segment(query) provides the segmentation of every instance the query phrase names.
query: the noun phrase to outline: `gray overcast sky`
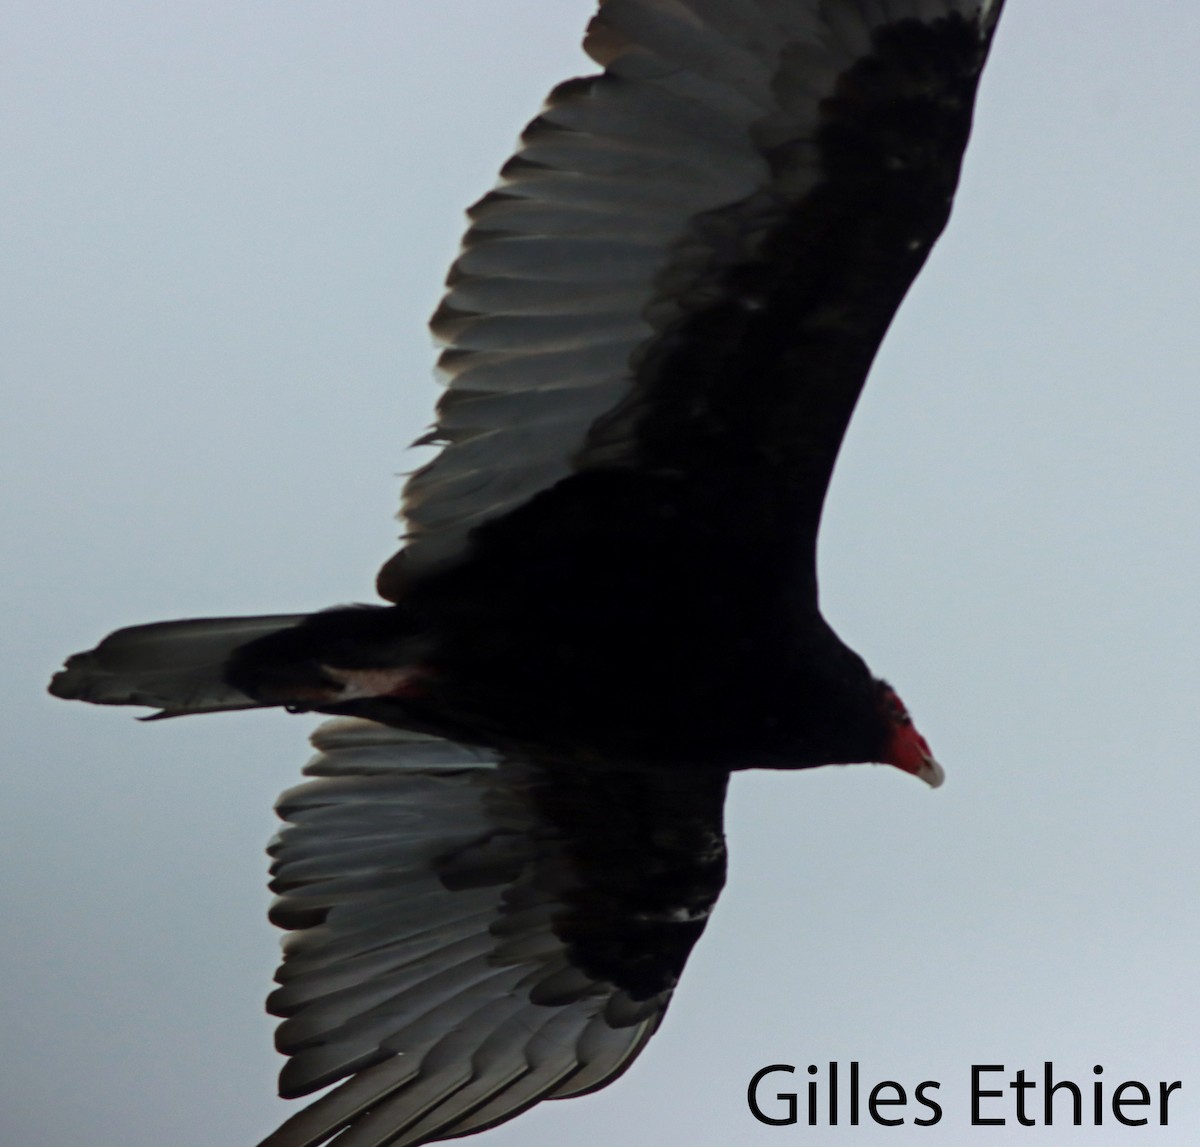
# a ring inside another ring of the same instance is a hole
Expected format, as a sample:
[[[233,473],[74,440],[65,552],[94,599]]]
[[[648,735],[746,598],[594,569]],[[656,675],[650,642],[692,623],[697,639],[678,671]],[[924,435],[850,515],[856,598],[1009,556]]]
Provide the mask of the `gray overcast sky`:
[[[478,1140],[482,1147],[692,1147],[984,1143],[1189,1144],[1200,1128],[1197,707],[1200,288],[1200,7],[1192,0],[1011,0],[991,57],[955,217],[891,331],[841,457],[822,533],[823,603],[832,623],[901,692],[949,773],[940,792],[873,767],[738,777],[730,803],[731,881],[660,1033],[626,1078],[595,1097],[544,1106]],[[137,725],[124,713],[53,702],[42,689],[61,658],[122,624],[168,617],[301,610],[370,597],[374,569],[392,551],[403,448],[430,420],[432,351],[424,324],[461,231],[462,209],[483,192],[550,84],[585,68],[577,46],[591,0],[11,2],[4,35],[5,159],[3,537],[5,799],[0,804],[0,1141],[27,1147],[248,1147],[292,1108],[272,1098],[277,1063],[262,1002],[275,963],[262,856],[276,793],[296,781],[311,720],[263,713]],[[1170,1128],[1034,1129],[966,1127],[971,1063],[1039,1069],[1046,1058],[1073,1080],[1183,1080]],[[930,1128],[768,1128],[747,1115],[744,1085],[759,1065],[860,1060],[865,1079],[941,1080],[942,1123]]]

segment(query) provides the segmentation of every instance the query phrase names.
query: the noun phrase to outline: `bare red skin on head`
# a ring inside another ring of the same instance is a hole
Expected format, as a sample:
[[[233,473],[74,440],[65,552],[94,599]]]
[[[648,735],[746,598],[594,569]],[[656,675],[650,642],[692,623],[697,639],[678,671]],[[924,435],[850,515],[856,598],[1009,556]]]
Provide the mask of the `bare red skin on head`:
[[[884,762],[916,776],[925,769],[932,755],[927,742],[910,722],[893,725],[886,752]]]
[[[883,762],[922,779],[935,786],[941,783],[941,769],[937,764],[926,740],[916,729],[906,708],[894,690],[887,688],[884,694],[885,704],[890,723],[890,731]]]

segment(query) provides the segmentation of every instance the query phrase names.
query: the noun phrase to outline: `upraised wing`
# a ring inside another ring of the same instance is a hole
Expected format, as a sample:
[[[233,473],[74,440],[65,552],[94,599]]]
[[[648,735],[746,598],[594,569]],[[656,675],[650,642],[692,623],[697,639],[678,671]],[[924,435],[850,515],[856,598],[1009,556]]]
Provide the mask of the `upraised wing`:
[[[471,224],[432,327],[445,346],[439,367],[448,384],[430,440],[445,448],[405,486],[408,549],[380,573],[380,592],[395,601],[409,578],[462,557],[471,532],[584,469],[626,468],[714,489],[734,486],[766,504],[798,561],[811,560],[822,500],[848,420],[886,327],[948,217],[970,128],[975,92],[1003,0],[604,0],[584,46],[605,72],[557,87],[493,190],[470,211]]]
[[[274,922],[292,930],[268,1008],[283,1017],[276,1043],[291,1058],[281,1074],[281,1094],[293,1098],[347,1080],[283,1125],[259,1147],[315,1147],[336,1136],[337,1147],[420,1144],[479,1130],[508,1119],[541,1099],[569,1097],[602,1087],[625,1069],[658,1027],[684,964],[722,887],[726,865],[721,818],[727,774],[547,768],[356,719],[323,724],[313,739],[320,752],[305,771],[319,778],[282,795],[278,812],[288,823],[273,846]]]

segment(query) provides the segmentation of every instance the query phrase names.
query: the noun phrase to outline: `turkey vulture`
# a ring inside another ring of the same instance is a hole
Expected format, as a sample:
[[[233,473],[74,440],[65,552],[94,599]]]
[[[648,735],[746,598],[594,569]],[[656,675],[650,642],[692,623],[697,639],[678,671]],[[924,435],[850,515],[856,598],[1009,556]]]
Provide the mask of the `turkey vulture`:
[[[125,628],[70,659],[50,687],[61,698],[156,707],[159,717],[270,705],[334,715],[316,731],[310,780],[280,797],[284,828],[271,847],[275,922],[290,931],[269,1010],[280,1017],[281,1094],[295,1098],[341,1082],[265,1139],[263,1147],[415,1145],[487,1129],[539,1101],[594,1091],[624,1071],[656,1029],[725,879],[722,807],[730,771],[879,761],[938,785],[943,774],[895,692],[834,634],[819,612],[814,553],[822,503],[840,443],[882,335],[950,214],[979,80],[1003,0],[603,0],[584,45],[603,73],[557,86],[490,193],[470,210],[470,226],[433,323],[447,387],[426,440],[442,450],[404,487],[405,543],[377,578],[384,605],[339,607],[315,614],[188,620]]]

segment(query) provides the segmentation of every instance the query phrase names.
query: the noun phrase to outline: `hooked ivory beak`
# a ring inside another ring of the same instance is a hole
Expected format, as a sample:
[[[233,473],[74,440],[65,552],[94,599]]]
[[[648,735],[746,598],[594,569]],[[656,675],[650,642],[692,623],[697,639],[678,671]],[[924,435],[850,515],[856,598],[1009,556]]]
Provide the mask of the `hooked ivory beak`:
[[[931,755],[926,754],[914,774],[932,788],[940,787],[945,779],[945,771],[935,758]]]
[[[945,779],[945,771],[933,756],[927,742],[909,721],[894,725],[885,762],[917,777],[933,788],[939,787]]]

